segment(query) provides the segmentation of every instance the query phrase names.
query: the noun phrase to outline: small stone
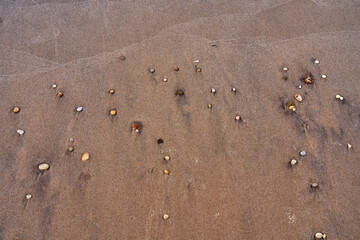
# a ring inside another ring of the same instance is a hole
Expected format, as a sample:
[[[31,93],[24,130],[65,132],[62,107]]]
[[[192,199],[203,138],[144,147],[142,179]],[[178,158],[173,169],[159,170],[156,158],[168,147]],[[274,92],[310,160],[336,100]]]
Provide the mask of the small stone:
[[[165,161],[169,161],[170,160],[170,156],[165,156],[164,159]]]
[[[168,80],[168,78],[163,78],[163,82],[167,82]]]
[[[232,88],[231,91],[235,93],[236,93],[237,89],[236,91],[236,88]]]
[[[113,110],[109,110],[111,111],[109,112],[111,116],[115,116],[117,113],[118,112],[114,109],[111,109]]]
[[[216,89],[212,88],[211,91],[211,93],[215,94],[216,93]]]
[[[320,62],[318,59],[315,59],[314,62],[317,66]]]
[[[168,214],[164,214],[163,217],[164,221],[165,220],[169,219],[170,216]]]
[[[283,71],[286,72],[289,70],[287,67],[283,67]]]
[[[297,164],[299,162],[295,159],[292,159],[290,162],[291,166],[292,164],[293,166]]]
[[[20,108],[19,107],[15,107],[13,110],[14,113],[16,113],[20,112]]]
[[[28,200],[32,198],[32,194],[26,194],[26,199]]]
[[[301,156],[304,156],[308,153],[306,151],[302,151],[299,153]]]
[[[238,114],[235,118],[236,121],[240,121],[241,119],[241,118]]]
[[[57,88],[57,84],[53,83],[55,84],[52,84],[52,88]]]
[[[324,79],[328,78],[327,77],[324,73],[321,77]]]
[[[302,85],[299,85],[298,88],[301,89],[302,87]]]
[[[41,163],[38,167],[40,171],[44,171],[49,169],[50,167],[50,165],[46,163]]]
[[[60,98],[63,97],[63,93],[61,92],[60,91],[57,95],[59,99]]]
[[[74,150],[74,148],[73,147],[69,147],[68,150],[68,152],[73,152]]]
[[[318,188],[319,187],[318,183],[312,183],[311,186],[313,188]]]
[[[164,142],[164,140],[160,138],[161,139],[158,139],[157,143],[159,144],[163,144]]]
[[[286,80],[284,81],[288,80],[288,77],[287,76],[283,76],[283,80]]]
[[[26,132],[24,130],[20,129],[18,129],[17,132],[19,135],[22,135]]]
[[[350,149],[352,148],[352,145],[349,143],[347,143],[347,148]]]
[[[175,71],[179,71],[179,67],[175,67],[174,70]]]
[[[153,168],[149,168],[148,171],[148,172],[152,173],[153,172]]]
[[[81,160],[83,161],[81,162],[85,162],[89,160],[90,158],[90,154],[87,152],[85,152],[82,156]]]
[[[320,232],[316,232],[318,233],[315,233],[314,237],[316,238],[314,239],[325,239],[326,237],[326,235]]]
[[[208,104],[208,108],[212,108],[212,104]]]
[[[295,98],[298,102],[302,102],[303,100],[301,95],[299,94],[297,94],[296,93]]]
[[[163,171],[165,175],[169,175],[170,171],[169,173],[169,170],[164,169],[166,170]]]
[[[138,133],[141,132],[142,128],[142,124],[139,122],[134,122],[132,125],[132,130]]]
[[[109,92],[110,94],[114,94],[115,92],[115,90],[114,89],[110,89]]]
[[[202,72],[202,69],[201,68],[197,68],[196,71],[198,72]]]
[[[194,63],[199,63],[201,61],[199,60],[195,60]]]
[[[80,106],[76,108],[76,110],[77,112],[81,112],[83,109],[84,108]]]
[[[176,95],[181,96],[185,95],[184,94],[184,91],[182,89],[178,89],[180,90],[177,90]]]
[[[154,67],[153,69],[152,67],[150,70],[151,73],[154,73],[155,71]]]
[[[91,175],[90,174],[86,174],[85,177],[86,181],[87,180],[91,178]]]

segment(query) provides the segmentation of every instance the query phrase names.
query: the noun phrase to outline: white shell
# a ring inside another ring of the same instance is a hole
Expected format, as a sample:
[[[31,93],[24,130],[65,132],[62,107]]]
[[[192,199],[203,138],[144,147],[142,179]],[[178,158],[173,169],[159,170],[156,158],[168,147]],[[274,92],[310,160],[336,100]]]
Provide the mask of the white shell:
[[[167,78],[163,78],[163,81],[166,82],[169,80]]]
[[[77,112],[81,112],[83,109],[84,108],[80,106],[76,108],[76,110]]]
[[[72,142],[75,140],[72,138],[68,139]]]
[[[327,77],[324,73],[321,77],[324,79],[328,78]]]
[[[287,67],[283,67],[283,71],[286,72],[289,70]]]
[[[320,232],[316,232],[318,233],[315,233],[315,239],[322,239],[324,235],[324,234]]]
[[[306,151],[301,151],[300,154],[301,156],[305,156],[307,154]]]
[[[46,163],[41,163],[38,167],[40,171],[44,171],[49,169],[50,165]]]
[[[301,95],[299,94],[297,94],[296,93],[295,98],[298,102],[302,102],[303,100]]]
[[[32,198],[32,194],[27,194],[26,196],[26,200],[27,198],[28,200]]]
[[[168,214],[164,214],[163,217],[164,220],[167,220],[170,216]]]
[[[292,159],[290,162],[291,165],[294,165],[298,163],[299,162],[295,159]]]
[[[315,58],[314,63],[318,65],[320,62],[317,58],[316,60]]]
[[[201,61],[199,60],[195,60],[194,63],[199,63]]]
[[[213,87],[211,90],[212,93],[215,93],[216,91]]]
[[[56,84],[52,84],[52,88],[56,88],[58,86]]]
[[[313,188],[317,188],[319,186],[318,183],[312,183],[311,186]]]
[[[26,132],[24,130],[20,129],[18,129],[17,132],[18,134],[22,135]]]
[[[238,114],[235,118],[236,121],[239,121],[240,120],[240,116]]]
[[[299,85],[298,88],[301,89],[302,87],[302,85]]]
[[[352,146],[349,142],[347,145],[348,150],[349,149],[353,148],[352,147]]]

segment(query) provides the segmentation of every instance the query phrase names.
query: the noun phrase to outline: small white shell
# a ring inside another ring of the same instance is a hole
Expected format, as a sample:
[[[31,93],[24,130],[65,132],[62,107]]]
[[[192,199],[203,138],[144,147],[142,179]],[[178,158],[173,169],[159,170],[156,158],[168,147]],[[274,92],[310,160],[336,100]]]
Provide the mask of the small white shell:
[[[323,239],[324,238],[324,234],[320,232],[316,232],[318,233],[315,233],[314,237],[315,235],[315,239]]]
[[[300,154],[301,156],[305,156],[307,154],[306,151],[301,151]]]
[[[32,194],[27,194],[26,196],[26,200],[27,198],[28,200],[32,198]]]
[[[239,121],[241,118],[238,114],[235,118],[236,121]]]
[[[80,106],[76,108],[76,110],[77,112],[81,112],[83,109],[84,108]]]
[[[315,183],[315,182],[311,184],[311,187],[314,188],[318,188],[319,187],[318,183]]]
[[[168,214],[164,214],[163,217],[164,220],[167,220],[170,216]]]
[[[22,135],[26,132],[24,130],[20,129],[18,129],[17,132],[19,135]]]
[[[349,143],[347,143],[347,148],[350,149],[352,148],[352,145]]]
[[[327,77],[324,73],[321,77],[324,79],[328,78]]]
[[[289,70],[287,67],[283,67],[283,71],[286,72]]]
[[[169,79],[164,77],[163,80],[163,82],[167,82],[168,80]]]
[[[301,89],[302,87],[302,85],[299,85],[298,88]]]
[[[212,88],[211,91],[212,93],[216,93],[216,89]]]
[[[194,63],[199,63],[201,61],[199,60],[194,60]]]
[[[53,85],[52,83],[52,88],[56,88],[57,86],[58,85],[54,83]]]
[[[317,66],[320,62],[318,59],[315,59],[314,62]]]
[[[302,102],[303,100],[301,95],[299,94],[297,94],[296,93],[295,98],[298,102]]]
[[[290,162],[291,165],[295,165],[299,162],[295,159],[292,159]]]

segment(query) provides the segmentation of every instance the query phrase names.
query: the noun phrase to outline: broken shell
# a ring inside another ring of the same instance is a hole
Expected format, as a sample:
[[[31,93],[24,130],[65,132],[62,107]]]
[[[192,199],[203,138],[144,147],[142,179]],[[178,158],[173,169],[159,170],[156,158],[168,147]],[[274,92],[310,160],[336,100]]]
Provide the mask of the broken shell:
[[[236,122],[237,121],[241,120],[241,118],[238,114],[235,118]]]
[[[111,112],[109,112],[111,116],[115,116],[117,113],[117,111],[113,109],[111,110],[109,111]]]
[[[286,72],[289,70],[287,67],[283,67],[283,71]]]
[[[114,89],[110,89],[109,92],[110,94],[114,94],[115,92],[115,90]]]
[[[68,150],[68,152],[73,152],[74,150],[74,148],[73,147],[69,147]]]
[[[175,67],[174,70],[175,71],[179,71],[179,67]]]
[[[302,87],[302,85],[299,85],[298,88],[301,89]]]
[[[170,156],[165,156],[164,159],[165,161],[169,161],[170,160]]]
[[[212,104],[208,104],[208,108],[212,108]]]
[[[139,122],[134,122],[132,125],[132,130],[138,133],[141,132],[142,128],[142,124]]]
[[[168,81],[168,78],[163,78],[163,81],[166,82]]]
[[[349,143],[347,143],[347,148],[350,149],[352,148],[352,145]]]
[[[77,112],[81,112],[83,109],[84,108],[80,106],[76,108],[76,110]]]
[[[313,79],[310,75],[306,75],[305,79],[304,77],[304,82],[308,84],[312,84],[313,83]]]
[[[231,91],[235,93],[236,92],[236,88],[232,88]]]
[[[52,84],[52,88],[56,88],[58,86],[55,84],[56,83]]]
[[[60,91],[57,95],[59,99],[60,98],[63,97],[63,93],[61,92]]]
[[[315,182],[311,184],[311,187],[314,188],[318,188],[319,187],[318,183],[315,183]]]
[[[26,199],[28,200],[32,198],[32,194],[26,194]]]
[[[40,163],[38,167],[40,171],[44,171],[49,169],[50,167],[50,165],[46,163],[41,163],[41,165]]]
[[[26,132],[24,130],[20,129],[18,129],[17,132],[18,134],[22,135]]]
[[[85,152],[82,156],[81,160],[83,161],[81,162],[85,162],[90,159],[90,154],[87,152]]]
[[[340,95],[336,95],[336,99],[338,99],[342,101],[344,100],[344,97]]]
[[[169,219],[170,216],[168,214],[164,214],[163,217],[164,221],[165,220]]]
[[[217,91],[213,88],[210,90],[212,91],[210,92],[215,94],[216,92]]]
[[[185,95],[184,94],[184,91],[180,89],[178,91],[177,89],[176,95],[181,96]]]
[[[299,153],[301,156],[305,156],[307,154],[306,151],[302,151]]]
[[[296,111],[295,104],[291,101],[287,103],[287,106],[289,110]]]
[[[14,113],[16,113],[20,112],[20,108],[19,107],[15,107],[13,110]]]
[[[295,112],[296,110],[295,106],[291,105],[293,106],[289,106],[289,110],[291,110]]]
[[[321,77],[324,79],[328,78],[327,77],[324,73]]]
[[[197,68],[196,70],[197,72],[201,72],[203,70],[201,68]]]
[[[152,67],[150,70],[151,73],[154,73],[155,71],[154,67],[153,69]]]
[[[318,233],[315,233],[314,237],[316,238],[314,239],[325,239],[326,237],[326,235],[320,232],[316,232]]]
[[[320,62],[318,59],[315,59],[314,62],[317,66]]]
[[[201,61],[199,60],[194,60],[194,63],[199,63]]]
[[[165,169],[163,172],[165,175],[169,175],[170,172],[168,172],[170,171]]]
[[[300,94],[296,94],[295,97],[295,98],[298,102],[302,102],[302,100],[303,100],[301,95]]]
[[[299,162],[295,159],[292,159],[290,162],[291,165],[295,165]]]

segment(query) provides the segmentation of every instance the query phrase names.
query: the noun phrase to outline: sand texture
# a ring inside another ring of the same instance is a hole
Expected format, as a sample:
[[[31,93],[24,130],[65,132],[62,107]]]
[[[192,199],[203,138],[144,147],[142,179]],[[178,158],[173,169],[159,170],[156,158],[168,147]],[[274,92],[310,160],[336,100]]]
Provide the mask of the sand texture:
[[[324,233],[329,240],[359,240],[360,233],[360,2],[347,0],[182,0],[175,1],[155,0],[125,1],[107,0],[0,0],[0,240],[112,239],[169,240],[248,240],[312,240],[316,232]],[[307,73],[313,84],[304,83]],[[302,102],[295,100],[295,94],[301,94]],[[291,159],[296,159],[297,163],[290,166]]]

